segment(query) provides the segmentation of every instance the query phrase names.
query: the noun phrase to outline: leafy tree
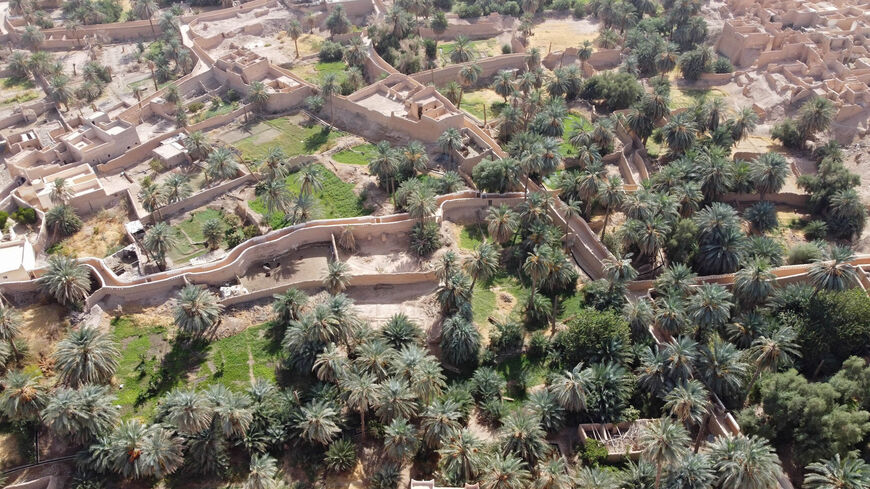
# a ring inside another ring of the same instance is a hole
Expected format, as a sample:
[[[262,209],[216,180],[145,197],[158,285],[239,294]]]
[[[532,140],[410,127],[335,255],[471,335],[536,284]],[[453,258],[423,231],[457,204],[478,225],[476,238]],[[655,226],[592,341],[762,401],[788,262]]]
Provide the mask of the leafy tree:
[[[585,307],[579,311],[575,317],[568,322],[567,328],[558,332],[553,340],[553,348],[560,353],[560,358],[565,365],[575,365],[583,361],[597,361],[602,360],[602,352],[607,350],[606,346],[615,343],[620,345],[620,349],[627,349],[631,346],[630,337],[630,329],[626,320],[613,311],[599,311]]]

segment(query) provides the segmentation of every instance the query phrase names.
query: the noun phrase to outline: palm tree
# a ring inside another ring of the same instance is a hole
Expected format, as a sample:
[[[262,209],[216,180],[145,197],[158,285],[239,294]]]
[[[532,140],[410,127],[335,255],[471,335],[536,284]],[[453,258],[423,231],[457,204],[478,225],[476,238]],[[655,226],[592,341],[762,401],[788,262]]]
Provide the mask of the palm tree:
[[[720,397],[727,400],[742,388],[748,365],[743,361],[742,352],[733,345],[714,336],[708,345],[701,349],[697,370],[701,379],[710,390]]]
[[[754,183],[760,195],[760,199],[763,201],[766,193],[775,193],[780,191],[785,183],[786,178],[790,173],[790,169],[787,161],[781,154],[773,152],[769,152],[756,157],[750,164],[750,177]]]
[[[480,345],[481,337],[479,332],[473,323],[464,318],[460,315],[456,315],[444,321],[442,328],[442,335],[440,343],[445,360],[455,365],[464,364],[476,358]]]
[[[835,454],[833,458],[827,459],[812,463],[807,466],[807,473],[804,479],[804,486],[810,489],[863,489],[870,486],[870,466],[862,460],[851,456],[841,459],[840,454]]]
[[[592,381],[592,372],[588,369],[584,369],[582,364],[578,364],[570,371],[564,371],[555,378],[549,387],[549,389],[563,408],[570,412],[580,412],[586,410],[586,397]]]
[[[692,425],[696,425],[702,423],[711,406],[708,392],[701,382],[694,379],[676,385],[665,397],[665,401],[664,408],[673,416],[680,420],[688,430]]]
[[[119,415],[119,409],[116,403],[117,399],[106,386],[87,385],[78,390],[65,387],[58,388],[51,396],[42,412],[42,421],[53,433],[71,441],[75,444],[84,444],[110,432],[117,423]]]
[[[599,187],[596,198],[598,203],[605,209],[605,216],[601,231],[600,239],[604,238],[609,219],[614,210],[620,208],[625,198],[624,183],[620,176],[612,175]]]
[[[62,178],[57,178],[52,183],[49,195],[50,201],[56,205],[63,205],[67,203],[72,196],[72,192],[66,179]]]
[[[334,96],[340,92],[340,87],[335,74],[333,73],[328,73],[322,79],[320,87],[320,91],[323,97],[330,102],[330,120],[331,126],[335,126],[334,109]]]
[[[151,227],[145,234],[143,241],[143,246],[148,254],[157,262],[158,266],[161,270],[165,270],[166,266],[166,255],[179,244],[179,238],[175,229],[171,227],[164,221],[160,221]]]
[[[223,147],[217,147],[212,150],[207,159],[207,165],[205,171],[206,178],[210,181],[235,178],[239,171],[238,163],[235,157],[229,148]]]
[[[777,487],[779,478],[782,474],[781,464],[774,450],[765,439],[755,436],[749,437],[742,434],[736,436],[719,436],[710,446],[710,456],[714,463],[714,468],[718,474],[716,486],[725,489],[757,489]]]
[[[259,196],[266,209],[266,219],[270,221],[273,215],[278,212],[286,214],[290,213],[292,209],[293,196],[286,184],[283,178],[272,178],[265,181],[260,187],[260,191]]]
[[[521,459],[512,455],[495,454],[489,458],[481,482],[481,489],[525,489],[532,481],[532,476]]]
[[[365,440],[366,432],[365,416],[368,411],[379,403],[379,387],[373,374],[350,371],[347,374],[339,379],[339,385],[342,391],[345,395],[346,402],[349,408],[357,411],[360,416],[361,431],[362,439]]]
[[[455,128],[450,127],[444,131],[438,139],[438,144],[442,151],[449,156],[450,162],[452,165],[454,161],[452,152],[461,150],[464,145],[460,131]]]
[[[483,455],[482,451],[483,443],[475,434],[467,429],[458,428],[450,430],[442,439],[442,446],[438,451],[441,467],[450,480],[460,480],[469,481],[474,480],[479,473]]]
[[[754,131],[759,119],[757,113],[750,107],[743,107],[736,114],[732,127],[732,138],[736,141],[742,140]]]
[[[156,219],[160,219],[159,208],[166,203],[163,187],[153,183],[149,183],[142,186],[138,194],[139,198],[142,202],[143,207],[148,211],[154,213]]]
[[[769,335],[763,335],[753,341],[749,351],[750,358],[754,364],[755,370],[747,386],[747,394],[746,405],[748,405],[748,396],[761,372],[766,371],[776,372],[782,367],[791,365],[794,359],[802,356],[797,340],[797,333],[792,327],[782,326]]]
[[[462,428],[460,421],[461,415],[460,408],[456,401],[448,398],[444,399],[435,399],[425,410],[421,416],[420,426],[423,431],[423,439],[427,446],[432,449],[437,449],[441,447],[444,440],[452,433]]]
[[[836,109],[831,101],[825,98],[819,97],[815,97],[808,101],[801,107],[798,119],[798,127],[801,134],[801,139],[805,141],[813,137],[817,132],[826,130],[830,125],[836,114]]]
[[[435,214],[437,207],[437,203],[433,192],[429,186],[422,186],[413,189],[406,199],[406,207],[410,217],[414,219],[419,219],[420,225],[424,224],[426,218]]]
[[[414,140],[410,142],[404,148],[399,150],[399,154],[402,164],[415,172],[424,173],[428,170],[429,158],[424,145],[419,141]]]
[[[280,294],[275,294],[273,297],[274,301],[272,307],[277,316],[277,320],[282,324],[286,324],[299,319],[301,310],[307,305],[308,297],[305,293],[295,288],[291,288]]]
[[[53,356],[58,373],[59,381],[64,385],[77,388],[84,384],[106,384],[110,382],[118,366],[120,352],[112,337],[102,333],[96,327],[84,327],[69,332],[66,338],[58,343]]]
[[[613,257],[606,258],[602,261],[604,277],[610,282],[611,291],[614,287],[623,285],[636,279],[638,273],[631,263],[631,254],[624,256],[618,253]]]
[[[498,248],[488,243],[484,242],[466,258],[465,263],[466,270],[472,279],[470,289],[473,289],[478,279],[486,281],[497,273],[499,268],[500,254]]]
[[[209,249],[214,250],[218,249],[224,237],[223,221],[218,218],[210,218],[203,223],[201,227],[201,232]]]
[[[276,478],[278,474],[278,469],[276,460],[272,456],[254,453],[251,457],[248,476],[242,487],[244,489],[274,489],[279,486]]]
[[[850,263],[854,258],[853,253],[848,248],[836,246],[830,250],[829,259],[816,259],[807,273],[810,283],[817,291],[822,290],[841,291],[856,286],[858,282],[858,272],[854,265]]]
[[[183,463],[183,440],[159,425],[145,425],[135,418],[121,423],[112,434],[99,441],[92,449],[99,466],[107,467],[126,478],[163,478],[175,472]]]
[[[0,341],[8,343],[12,353],[12,357],[17,361],[20,360],[21,353],[14,342],[21,332],[21,317],[14,309],[9,306],[4,305],[0,302]]]
[[[532,291],[538,290],[542,282],[546,277],[550,269],[552,262],[552,250],[549,245],[545,245],[538,246],[527,256],[522,268],[523,273],[527,275],[532,280]],[[528,305],[531,305],[535,294],[530,294]]]
[[[174,389],[164,399],[161,408],[166,414],[165,420],[185,435],[194,435],[203,431],[211,425],[214,413],[213,407],[202,394],[191,389]]]
[[[688,317],[697,325],[699,338],[706,332],[715,331],[724,326],[730,317],[733,305],[731,293],[723,286],[718,284],[705,284],[697,286],[695,294],[688,299],[687,310]]]
[[[518,456],[530,467],[536,466],[537,462],[545,458],[550,452],[550,448],[545,439],[546,434],[541,427],[539,417],[524,409],[517,409],[502,419],[502,427],[499,432],[502,454]]]
[[[538,467],[538,475],[532,483],[532,489],[571,489],[573,486],[570,475],[568,473],[567,463],[564,457],[554,457],[540,463]]]
[[[379,402],[376,408],[376,413],[383,424],[387,423],[397,418],[411,418],[416,417],[418,406],[416,399],[407,382],[403,379],[390,378],[378,385],[378,392]]]
[[[48,260],[48,270],[36,281],[46,293],[51,294],[60,303],[65,306],[76,309],[80,308],[91,289],[90,270],[84,265],[79,263],[75,258],[59,255],[51,255]]]
[[[261,113],[265,111],[270,97],[269,88],[261,81],[253,81],[250,85],[247,98],[249,103],[252,104],[256,112]]]
[[[695,140],[696,128],[694,124],[691,120],[688,113],[684,112],[673,116],[670,120],[662,129],[662,135],[667,144],[670,151],[675,154],[681,154],[693,146]]]
[[[326,276],[323,280],[323,284],[324,286],[330,294],[336,294],[342,292],[346,289],[350,282],[349,272],[350,272],[349,266],[346,263],[339,260],[333,260],[328,265],[328,271]]]
[[[672,465],[688,453],[690,440],[687,430],[680,424],[675,422],[670,418],[661,418],[646,425],[642,433],[640,442],[643,447],[643,456],[648,460],[656,465],[656,474],[655,485],[657,489],[661,486],[661,479],[664,467]]]
[[[68,112],[69,109],[69,101],[74,98],[74,94],[70,85],[70,81],[68,77],[62,74],[53,76],[49,84],[49,94],[51,98],[55,103],[63,105]]]
[[[224,306],[219,302],[217,296],[204,287],[192,284],[186,286],[180,291],[173,311],[175,323],[184,334],[200,335],[218,322]]]
[[[339,412],[326,401],[322,400],[309,402],[310,403],[300,408],[300,412],[296,423],[296,427],[300,432],[301,437],[310,443],[317,443],[325,446],[331,443],[341,431],[338,425]]]
[[[418,449],[420,444],[415,427],[404,418],[395,418],[384,428],[384,449],[389,457],[401,463],[414,456]]]
[[[472,54],[470,48],[470,40],[466,37],[461,35],[456,38],[454,44],[454,48],[450,55],[451,62],[456,63],[464,63],[470,61],[472,58]]]
[[[194,192],[189,182],[189,178],[185,175],[178,173],[172,173],[163,184],[163,193],[168,203],[174,203],[182,200],[190,196]]]
[[[517,213],[506,205],[503,204],[497,207],[491,207],[488,211],[486,220],[488,234],[498,243],[504,243],[511,239],[517,231],[519,225]]]
[[[735,296],[739,299],[741,304],[751,307],[764,303],[773,290],[776,277],[769,262],[763,258],[754,258],[735,274],[734,291]]]
[[[138,19],[147,19],[151,27],[152,33],[156,34],[153,23],[153,15],[159,11],[159,7],[155,0],[134,0],[132,7],[133,13]]]
[[[299,58],[298,39],[303,34],[301,23],[296,19],[291,19],[288,23],[286,27],[286,32],[294,42],[295,51],[297,60]]]
[[[203,132],[199,131],[193,131],[184,140],[184,146],[190,156],[193,160],[203,159],[206,158],[211,151],[211,145]]]
[[[375,146],[375,155],[369,162],[368,167],[370,172],[378,177],[380,184],[386,188],[390,195],[394,195],[395,187],[394,189],[396,175],[398,171],[399,162],[396,152],[392,147],[388,141],[380,141]]]
[[[496,93],[504,98],[504,102],[507,103],[508,96],[512,94],[514,90],[513,79],[513,74],[506,70],[500,70],[495,76],[492,84],[492,88]]]
[[[307,164],[302,167],[298,173],[298,180],[300,187],[300,192],[305,195],[311,195],[315,192],[319,191],[323,189],[323,177],[320,166],[312,164]]]
[[[20,370],[8,371],[0,383],[4,389],[0,395],[0,412],[11,421],[30,421],[38,419],[40,412],[45,406],[47,402],[46,389],[39,382],[40,377],[31,375]]]

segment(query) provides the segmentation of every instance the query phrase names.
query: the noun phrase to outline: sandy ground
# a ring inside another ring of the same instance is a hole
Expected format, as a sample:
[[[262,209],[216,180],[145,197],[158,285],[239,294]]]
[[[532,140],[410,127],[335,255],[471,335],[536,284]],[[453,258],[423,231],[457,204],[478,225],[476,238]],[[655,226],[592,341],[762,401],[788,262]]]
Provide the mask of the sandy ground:
[[[373,327],[378,328],[395,314],[402,312],[426,330],[432,327],[440,315],[439,308],[434,297],[437,286],[435,282],[396,286],[386,285],[371,287],[351,287],[344,292],[355,301],[355,308],[361,318],[370,321]]]
[[[28,357],[43,365],[43,361],[53,352],[54,346],[63,336],[69,326],[65,308],[56,303],[52,302],[43,304],[33,304],[18,310],[22,320],[21,329],[21,336],[28,346]]]
[[[285,283],[321,278],[326,275],[328,261],[332,254],[329,244],[324,243],[316,245],[304,247],[297,251],[291,251],[284,255],[275,258],[265,263],[253,264],[244,275],[240,277],[242,285],[250,291],[260,290]]]
[[[85,220],[82,228],[78,233],[66,238],[62,242],[63,249],[78,257],[104,257],[126,244],[126,233],[124,229],[124,224],[127,220],[125,214],[117,207],[102,211]]]
[[[597,21],[588,19],[577,20],[569,17],[564,19],[548,19],[534,27],[529,46],[539,48],[544,56],[551,51],[559,51],[569,47],[579,47],[586,40],[594,41],[601,26]]]

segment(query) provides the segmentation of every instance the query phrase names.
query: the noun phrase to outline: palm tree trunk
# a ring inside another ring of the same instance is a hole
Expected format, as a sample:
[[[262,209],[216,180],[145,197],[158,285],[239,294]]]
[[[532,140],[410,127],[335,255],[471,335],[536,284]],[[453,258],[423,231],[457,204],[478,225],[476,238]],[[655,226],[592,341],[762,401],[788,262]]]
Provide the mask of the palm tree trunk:
[[[363,442],[364,442],[366,438],[365,417],[365,411],[362,409],[360,409],[361,431],[361,437]]]
[[[551,315],[551,331],[554,336],[556,332],[556,317],[558,312],[559,304],[559,293],[555,293],[553,301],[553,305]]]
[[[524,188],[524,200],[527,200],[528,190],[528,188],[530,177],[529,173],[526,173],[525,177]]]
[[[296,56],[297,60],[299,58],[298,39],[296,38],[294,38],[294,44]]]
[[[601,232],[600,239],[604,240],[603,239],[605,235],[606,229],[609,219],[611,212],[609,208],[608,209],[606,213],[603,225]]]
[[[761,370],[760,366],[756,366],[756,369],[751,378],[748,384],[747,383],[746,396],[744,402],[744,407],[748,407],[749,403],[749,397],[752,389],[760,374]]]
[[[655,485],[656,489],[659,489],[660,487],[661,478],[663,469],[663,465],[661,461],[657,462],[656,474],[656,478]]]
[[[527,308],[532,306],[531,305],[533,304],[535,293],[537,290],[537,280],[532,279],[532,288],[530,291],[529,298],[527,306]]]
[[[152,31],[153,32],[151,33],[156,35],[156,32],[153,23],[152,17],[149,17],[149,23]]]
[[[704,418],[699,428],[699,431],[695,441],[694,449],[694,453],[698,453],[701,443],[706,435],[707,427],[710,417],[710,411],[708,410],[705,414]]]

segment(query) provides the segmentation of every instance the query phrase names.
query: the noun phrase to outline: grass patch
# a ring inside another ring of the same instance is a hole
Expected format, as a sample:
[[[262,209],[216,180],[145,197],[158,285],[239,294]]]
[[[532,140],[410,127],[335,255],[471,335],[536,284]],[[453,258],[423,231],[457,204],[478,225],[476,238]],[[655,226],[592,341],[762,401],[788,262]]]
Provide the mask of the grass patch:
[[[523,285],[518,278],[502,273],[489,281],[488,283],[482,283],[479,281],[475,284],[472,299],[473,322],[479,326],[485,324],[489,316],[493,314],[497,306],[496,289],[509,293],[516,300],[515,305],[509,315],[516,319],[520,319],[521,314],[527,300],[530,292],[529,288]]]
[[[222,219],[222,212],[215,209],[207,209],[193,214],[187,219],[177,225],[195,242],[201,242],[205,240],[205,238],[202,233],[202,227],[204,223],[210,219]]]
[[[215,109],[211,103],[207,104],[208,110],[201,110],[194,115],[191,121],[193,124],[201,122],[213,117],[223,115],[231,112],[239,107],[238,102],[229,103],[222,101],[220,105]]]
[[[469,48],[473,55],[471,59],[478,59],[502,54],[500,43],[497,38],[490,38],[481,40],[473,41],[468,44]],[[456,49],[456,42],[447,42],[438,45],[439,52],[442,59],[443,64],[451,64],[450,56]]]
[[[212,343],[208,360],[203,365],[199,373],[206,376],[196,386],[203,387],[220,383],[233,390],[244,390],[251,385],[251,378],[260,378],[275,382],[275,367],[278,361],[278,346],[267,337],[268,324],[263,324],[246,330],[236,335],[221,339]]]
[[[524,378],[525,385],[529,388],[544,383],[547,375],[550,371],[544,366],[542,362],[534,362],[528,359],[525,354],[509,357],[496,364],[495,368],[509,383],[518,384]],[[526,393],[515,389],[510,389],[509,393],[514,399],[514,401],[523,401],[526,397]]]
[[[1,82],[3,88],[9,89],[16,88],[23,89],[27,90],[35,88],[35,84],[32,80],[25,78],[16,78],[8,77],[6,78],[0,78]]]
[[[154,371],[160,366],[157,351],[167,341],[166,330],[165,326],[154,326],[142,325],[127,317],[112,319],[112,332],[115,338],[121,345],[121,356],[116,374],[116,378],[122,387],[118,390],[118,403],[121,407],[122,416],[127,417],[138,414],[148,418],[152,415],[156,404],[155,400],[139,402],[145,395],[149,386],[149,373]]]
[[[371,212],[363,206],[364,200],[354,192],[354,184],[344,182],[331,171],[320,164],[316,164],[322,175],[323,188],[314,194],[318,204],[317,218],[333,219],[362,216]],[[298,173],[291,173],[286,179],[287,188],[295,195],[300,193],[300,184],[298,178]],[[284,214],[279,212],[271,215],[270,224],[273,229],[279,229],[284,223]],[[266,214],[265,205],[257,198],[248,202],[251,209],[262,215]]]
[[[726,93],[717,89],[682,89],[673,85],[670,94],[670,102],[669,106],[671,110],[683,108],[687,108],[706,97],[727,97]]]
[[[561,153],[566,156],[575,152],[574,148],[570,142],[570,137],[578,131],[590,131],[593,129],[593,125],[582,115],[572,112],[567,115],[564,121],[563,140],[560,146]]]
[[[482,243],[486,235],[486,229],[484,225],[480,224],[475,224],[473,225],[462,226],[459,235],[459,246],[463,249],[474,250]]]
[[[293,67],[290,71],[306,81],[313,84],[320,84],[327,74],[332,74],[336,76],[336,83],[340,84],[346,79],[348,66],[344,61],[336,61],[334,62],[321,62],[314,64],[304,64]]]
[[[169,251],[169,256],[175,265],[180,264],[207,253],[211,250],[204,244],[205,238],[202,232],[202,227],[204,223],[210,219],[216,218],[223,221],[224,214],[220,211],[215,209],[206,209],[191,214],[188,218],[174,226],[179,238],[179,245]],[[225,241],[222,239],[222,246],[225,246]],[[224,221],[224,229],[226,229],[226,224]]]
[[[29,90],[11,97],[1,100],[0,101],[0,105],[14,104],[19,103],[25,103],[33,100],[39,98],[39,94],[35,91]]]
[[[337,162],[345,164],[362,165],[367,165],[376,155],[376,147],[372,144],[361,144],[341,151],[333,155],[332,158]]]
[[[282,117],[261,122],[251,129],[253,134],[235,143],[234,146],[240,150],[243,157],[253,160],[262,159],[270,147],[280,147],[288,157],[296,156],[304,154],[313,154],[328,149],[338,137],[343,135],[340,131],[334,130],[315,124],[308,126],[304,126],[293,120],[288,117]]]

